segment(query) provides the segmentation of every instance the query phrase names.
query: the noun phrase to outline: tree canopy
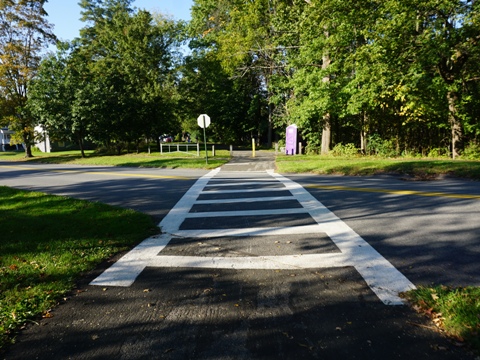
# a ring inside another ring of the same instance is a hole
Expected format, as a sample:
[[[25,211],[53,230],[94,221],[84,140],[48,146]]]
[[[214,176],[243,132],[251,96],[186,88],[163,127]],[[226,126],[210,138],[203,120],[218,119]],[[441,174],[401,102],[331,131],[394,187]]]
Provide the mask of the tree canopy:
[[[479,2],[472,0],[381,1],[325,0],[260,0],[256,1],[224,0],[194,0],[189,24],[134,8],[132,0],[81,0],[82,18],[85,24],[78,38],[67,44],[59,44],[57,53],[46,56],[39,69],[40,58],[35,54],[30,62],[10,62],[10,68],[4,66],[9,56],[8,49],[18,42],[7,42],[2,35],[1,112],[13,128],[20,118],[31,120],[20,127],[26,131],[35,122],[44,126],[52,137],[76,142],[81,148],[84,139],[119,151],[127,145],[158,138],[163,133],[197,132],[196,117],[203,112],[212,117],[211,140],[227,143],[248,144],[252,137],[268,146],[274,141],[283,140],[286,126],[296,123],[309,151],[327,153],[334,145],[352,143],[364,153],[379,153],[380,148],[388,148],[387,155],[442,153],[457,157],[469,143],[477,143],[480,132],[480,29]],[[43,1],[2,1],[2,22],[7,21],[7,12],[12,18],[21,19],[20,4],[42,6]],[[8,81],[11,70],[16,69],[18,83],[30,86],[29,100]],[[41,29],[35,49],[39,49],[48,36],[49,26],[40,19],[33,28]],[[33,70],[25,77],[24,65]]]
[[[31,156],[31,147],[34,143],[34,135],[35,119],[27,112],[25,107],[28,97],[28,84],[36,75],[41,59],[41,53],[46,45],[52,42],[55,38],[52,32],[52,27],[46,20],[47,14],[44,9],[45,0],[0,0],[0,124],[7,125],[16,132],[11,140],[16,142],[24,144],[27,158]]]

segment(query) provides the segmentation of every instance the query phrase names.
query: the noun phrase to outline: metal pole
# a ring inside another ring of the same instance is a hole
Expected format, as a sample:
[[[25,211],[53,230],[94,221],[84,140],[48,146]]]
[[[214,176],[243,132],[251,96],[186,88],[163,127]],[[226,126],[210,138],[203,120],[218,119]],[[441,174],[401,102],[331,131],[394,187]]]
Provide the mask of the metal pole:
[[[208,164],[208,158],[207,145],[206,134],[206,130],[205,115],[203,115],[203,125],[204,135],[204,139],[206,158],[206,164]]]

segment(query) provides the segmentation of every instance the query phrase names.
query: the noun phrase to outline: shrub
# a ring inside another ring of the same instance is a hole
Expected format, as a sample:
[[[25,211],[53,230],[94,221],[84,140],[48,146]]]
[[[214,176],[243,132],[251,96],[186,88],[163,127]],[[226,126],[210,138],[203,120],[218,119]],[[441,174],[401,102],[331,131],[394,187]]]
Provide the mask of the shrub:
[[[367,154],[388,157],[397,156],[396,148],[393,140],[383,140],[377,133],[372,135],[368,136],[367,145]]]
[[[469,160],[476,160],[480,159],[480,144],[477,143],[473,141],[471,141],[465,148],[462,155],[462,158]]]
[[[344,145],[341,143],[339,143],[335,145],[336,146],[332,149],[331,154],[334,156],[341,156],[350,157],[358,155],[358,150],[353,143],[348,143]]]
[[[450,153],[448,148],[432,148],[428,153],[427,157],[428,156],[430,158],[450,157]]]

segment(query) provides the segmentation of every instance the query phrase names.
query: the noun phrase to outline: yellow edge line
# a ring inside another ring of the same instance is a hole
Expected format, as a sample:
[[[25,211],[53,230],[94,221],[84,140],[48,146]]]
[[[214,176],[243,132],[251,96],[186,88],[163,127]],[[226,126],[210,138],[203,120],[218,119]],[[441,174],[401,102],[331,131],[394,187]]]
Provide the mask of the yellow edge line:
[[[451,194],[439,192],[428,192],[408,190],[394,190],[384,189],[364,188],[352,187],[338,186],[316,185],[307,185],[306,187],[310,188],[314,188],[328,190],[351,191],[364,192],[379,193],[383,193],[399,195],[410,195],[430,197],[440,197],[460,199],[473,199],[480,200],[480,195],[458,194]]]
[[[125,177],[138,177],[147,178],[168,179],[191,180],[191,178],[182,176],[164,175],[137,174],[127,173],[98,172],[92,171],[70,170],[41,169],[37,168],[29,167],[16,166],[0,165],[0,168],[12,168],[17,170],[21,170],[46,171],[58,173],[77,173],[86,174],[103,175]]]

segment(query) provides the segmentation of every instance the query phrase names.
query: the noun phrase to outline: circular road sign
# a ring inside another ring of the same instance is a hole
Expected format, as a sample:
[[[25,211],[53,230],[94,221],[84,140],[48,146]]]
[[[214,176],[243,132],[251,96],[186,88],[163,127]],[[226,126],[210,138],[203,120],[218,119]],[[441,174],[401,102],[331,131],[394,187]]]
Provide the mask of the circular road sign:
[[[206,128],[210,125],[211,121],[209,116],[206,114],[201,114],[197,119],[198,125],[202,128]]]

